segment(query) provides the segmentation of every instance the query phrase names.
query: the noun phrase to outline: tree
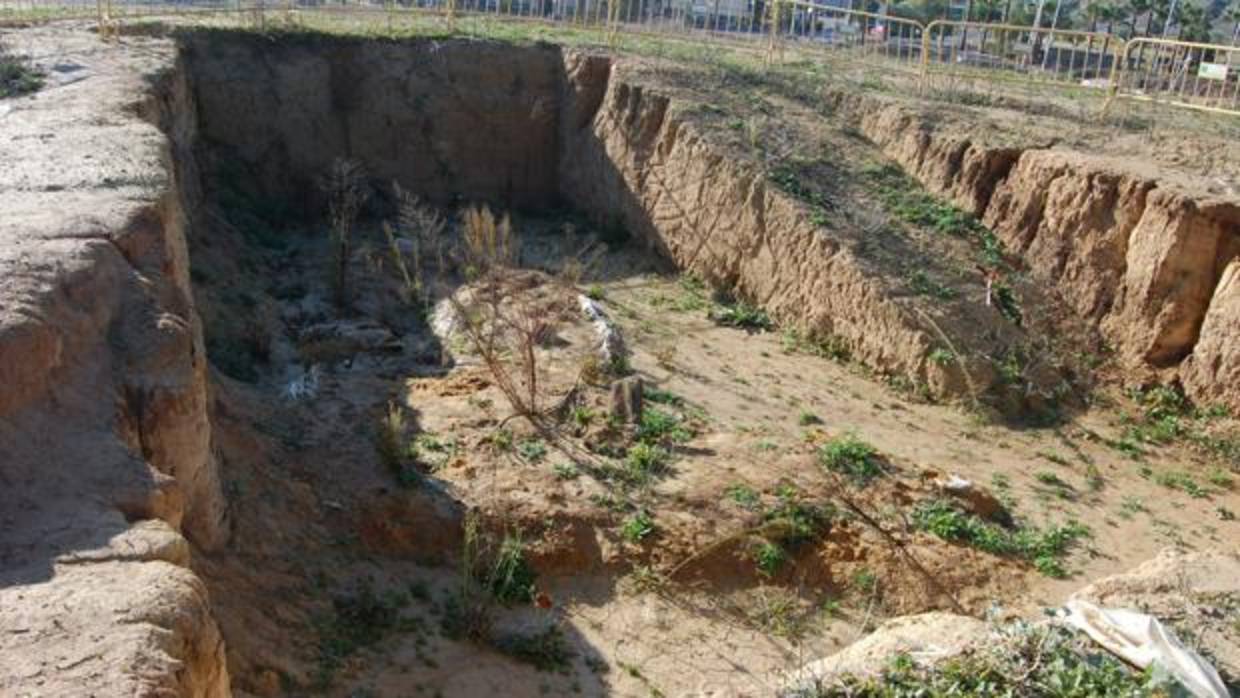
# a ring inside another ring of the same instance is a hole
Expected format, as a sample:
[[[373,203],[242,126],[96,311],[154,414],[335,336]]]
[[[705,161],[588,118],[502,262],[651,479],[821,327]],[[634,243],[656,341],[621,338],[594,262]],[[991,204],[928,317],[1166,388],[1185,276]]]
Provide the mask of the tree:
[[[1178,36],[1181,40],[1207,43],[1211,41],[1210,30],[1210,23],[1204,9],[1197,5],[1187,4],[1187,0],[1181,0],[1185,3],[1177,14],[1180,27]]]
[[[1130,40],[1136,36],[1136,30],[1137,24],[1140,18],[1151,11],[1151,0],[1128,0],[1123,9],[1123,13],[1127,15],[1126,22],[1128,26],[1128,31],[1125,40]]]
[[[1231,41],[1233,46],[1240,45],[1240,0],[1235,0],[1227,9],[1223,15],[1226,20],[1233,23]]]
[[[1099,2],[1090,2],[1085,8],[1084,13],[1089,25],[1088,32],[1097,32],[1098,25],[1105,13],[1106,7],[1105,3]]]

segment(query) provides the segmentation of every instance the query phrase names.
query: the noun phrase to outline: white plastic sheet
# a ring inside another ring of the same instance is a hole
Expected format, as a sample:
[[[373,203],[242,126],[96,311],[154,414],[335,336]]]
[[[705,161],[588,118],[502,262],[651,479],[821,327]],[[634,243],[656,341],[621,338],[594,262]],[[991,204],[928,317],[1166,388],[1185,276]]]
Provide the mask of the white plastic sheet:
[[[585,295],[578,295],[579,306],[584,314],[592,321],[597,339],[597,347],[600,357],[604,364],[610,364],[626,357],[626,350],[622,336],[599,304]]]
[[[1149,615],[1125,609],[1104,609],[1082,600],[1072,599],[1066,605],[1067,612],[1062,619],[1067,625],[1083,632],[1100,645],[1120,658],[1143,670],[1154,663],[1175,678],[1197,698],[1231,698],[1217,671],[1199,655],[1186,647],[1157,619]]]

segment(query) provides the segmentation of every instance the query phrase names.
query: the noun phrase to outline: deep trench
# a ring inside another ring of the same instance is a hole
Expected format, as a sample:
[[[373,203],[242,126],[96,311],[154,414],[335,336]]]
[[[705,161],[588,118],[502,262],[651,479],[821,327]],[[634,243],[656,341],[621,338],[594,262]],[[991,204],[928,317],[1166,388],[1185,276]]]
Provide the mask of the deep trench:
[[[567,59],[559,48],[466,41],[391,42],[308,35],[274,41],[244,33],[185,34],[165,111],[186,211],[194,293],[215,384],[211,419],[231,516],[232,540],[223,551],[197,556],[194,567],[207,583],[225,639],[234,688],[257,692],[341,689],[337,677],[356,647],[337,659],[322,648],[346,621],[382,626],[383,613],[366,587],[333,586],[328,603],[304,591],[282,599],[281,583],[248,580],[245,560],[259,558],[271,574],[301,584],[310,567],[342,565],[331,541],[356,529],[386,575],[434,579],[452,571],[461,544],[462,504],[433,486],[403,493],[374,461],[373,415],[395,391],[396,375],[443,375],[443,349],[421,313],[408,311],[392,285],[357,268],[347,309],[329,307],[323,271],[328,259],[327,206],[321,178],[339,158],[348,158],[364,165],[369,196],[354,237],[382,245],[379,222],[396,218],[397,187],[444,212],[469,203],[515,213],[528,227],[551,229],[571,220],[621,238],[622,223],[574,197],[563,180],[587,175],[574,153],[605,92],[610,66],[604,58]],[[315,401],[290,399],[290,380],[307,378],[312,363],[324,368],[336,389],[357,396],[358,409],[307,423]],[[385,346],[350,347],[333,356],[306,356],[307,334],[343,323],[385,335]],[[269,643],[284,633],[271,625],[266,608],[274,604],[296,618],[291,627],[316,630],[318,636],[271,652]],[[286,481],[307,483],[335,507],[359,512],[346,526],[330,520],[337,511],[288,500]],[[277,551],[245,541],[270,537],[288,541]],[[565,71],[583,66],[572,83]],[[307,474],[316,468],[333,472],[328,476]]]
[[[602,231],[629,230],[652,264],[687,267],[770,308],[779,319],[802,318],[840,333],[862,362],[928,382],[939,392],[960,394],[965,386],[953,366],[932,366],[924,358],[936,337],[889,300],[861,263],[837,259],[797,205],[773,193],[754,172],[727,162],[669,115],[668,99],[625,83],[610,91],[611,59],[544,45],[527,46],[466,40],[404,42],[295,33],[275,41],[248,33],[195,32],[184,35],[165,114],[185,210],[196,300],[211,362],[219,376],[212,418],[226,469],[238,472],[262,458],[290,460],[307,451],[292,415],[261,403],[282,401],[291,365],[308,363],[285,339],[258,336],[265,326],[291,327],[281,313],[306,294],[306,280],[323,261],[325,204],[320,178],[339,157],[363,163],[372,195],[362,216],[373,235],[378,222],[395,215],[397,186],[444,210],[481,202],[553,225],[578,217]],[[739,221],[735,254],[720,257],[717,270],[699,269],[680,230],[655,220],[664,202],[631,182],[652,176],[646,161],[677,158],[682,172],[722,171],[717,188],[695,200],[699,206],[720,205]],[[248,690],[270,683],[269,668],[290,660],[256,650],[243,631],[274,586],[232,582],[246,556],[227,553],[200,558],[196,565],[218,601],[236,684]],[[459,545],[460,504],[430,491],[401,504],[398,512],[417,521],[410,530],[382,532],[393,570],[409,564],[445,565]],[[394,312],[389,304],[363,302],[350,309],[351,318],[377,323],[402,341],[389,373],[433,367],[444,352],[420,315]],[[621,164],[590,127],[606,99],[613,99],[608,116],[632,148]],[[976,194],[976,206],[983,210],[1020,155],[1005,151],[991,161]],[[245,454],[248,430],[279,442],[277,456]],[[375,406],[336,415],[343,444]],[[392,510],[392,494],[380,488],[363,528]],[[305,686],[314,680],[287,663],[279,680]],[[235,530],[254,536],[262,527],[234,509]],[[959,173],[968,142],[949,154],[949,179]],[[313,510],[293,503],[278,506],[291,522]],[[322,463],[344,462],[349,453],[328,453]],[[330,537],[330,525],[307,539]],[[280,571],[292,575],[300,566],[289,562]],[[349,437],[369,449],[369,437]],[[779,265],[810,260],[809,267]],[[1002,326],[988,318],[978,326]]]

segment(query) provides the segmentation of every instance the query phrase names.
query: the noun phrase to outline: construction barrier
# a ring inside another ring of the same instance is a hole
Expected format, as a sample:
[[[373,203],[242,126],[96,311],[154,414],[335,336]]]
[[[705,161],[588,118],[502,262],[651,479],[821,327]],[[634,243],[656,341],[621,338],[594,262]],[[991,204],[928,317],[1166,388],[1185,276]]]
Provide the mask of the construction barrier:
[[[1155,101],[1193,109],[1240,115],[1240,47],[1148,38],[1139,38],[1128,42],[1122,55],[1121,66],[1116,79],[1116,92],[1119,97]]]
[[[933,21],[926,28],[925,62],[927,70],[985,78],[1024,80],[1106,88],[1111,85],[1125,46],[1123,39],[1107,35],[1077,31],[967,22]]]
[[[944,78],[962,78],[991,84],[1020,82],[1096,90],[1110,105],[1116,98],[1155,101],[1173,106],[1240,115],[1240,47],[1147,38],[1125,39],[1102,33],[977,22],[938,20],[923,24],[916,20],[806,0],[0,0],[0,19],[97,18],[103,28],[121,20],[175,15],[239,13],[261,27],[277,12],[288,20],[302,13],[386,15],[389,25],[399,16],[428,15],[442,18],[450,32],[458,19],[478,17],[542,23],[552,26],[595,30],[612,46],[622,35],[662,37],[695,43],[710,42],[764,54],[766,62],[781,60],[789,51],[802,58],[819,56],[858,61],[882,70],[917,74],[921,90]]]

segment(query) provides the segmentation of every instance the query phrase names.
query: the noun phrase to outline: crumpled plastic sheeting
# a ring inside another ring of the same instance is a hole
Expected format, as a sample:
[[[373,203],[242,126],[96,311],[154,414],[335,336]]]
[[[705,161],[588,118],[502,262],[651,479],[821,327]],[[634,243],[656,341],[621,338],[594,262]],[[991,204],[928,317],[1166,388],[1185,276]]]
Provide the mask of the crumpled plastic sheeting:
[[[1100,645],[1120,658],[1141,669],[1156,664],[1177,680],[1196,698],[1231,698],[1217,670],[1199,655],[1186,647],[1154,617],[1134,611],[1121,609],[1103,609],[1086,601],[1074,599],[1067,602],[1065,615],[1061,616],[1061,622],[1083,632]]]
[[[318,364],[313,364],[307,372],[296,376],[286,384],[283,395],[288,399],[294,401],[313,398],[317,393],[320,385],[321,369]]]
[[[578,295],[578,303],[583,313],[592,321],[597,339],[597,349],[603,364],[609,364],[624,359],[627,353],[621,334],[599,304],[585,295]]]

